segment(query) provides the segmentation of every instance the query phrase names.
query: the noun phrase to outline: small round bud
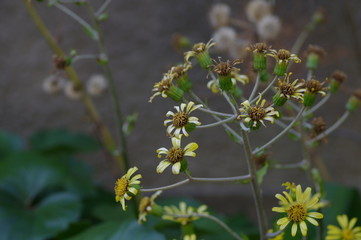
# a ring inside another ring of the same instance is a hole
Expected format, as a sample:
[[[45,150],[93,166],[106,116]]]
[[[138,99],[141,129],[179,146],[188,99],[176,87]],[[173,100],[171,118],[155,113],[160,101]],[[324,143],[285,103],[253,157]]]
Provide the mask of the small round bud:
[[[349,99],[346,105],[346,109],[350,111],[350,112],[354,112],[357,108],[361,106],[361,89],[357,89],[353,92],[352,96]]]
[[[336,71],[332,73],[330,81],[330,91],[331,93],[335,93],[338,90],[342,83],[346,80],[347,76],[344,72],[337,70]]]
[[[305,55],[307,56],[306,67],[311,70],[313,70],[317,69],[319,62],[320,58],[324,57],[326,54],[325,50],[322,48],[318,46],[314,45],[309,45],[307,51],[306,49]]]
[[[45,79],[42,86],[44,91],[49,94],[55,94],[61,91],[64,87],[65,83],[65,79],[59,76],[55,75],[51,75]]]
[[[98,96],[102,94],[107,89],[108,85],[108,84],[104,76],[102,75],[97,75],[99,74],[91,76],[87,83],[87,85],[86,87],[89,94],[94,96]]]
[[[231,9],[230,8],[227,4],[219,3],[213,5],[209,13],[209,17],[210,23],[212,26],[212,27],[217,28],[225,26],[227,26],[229,22],[230,18]]]
[[[264,17],[258,22],[257,23],[257,32],[261,39],[266,40],[274,40],[278,35],[281,29],[281,23],[280,19],[277,16],[269,15]]]
[[[327,88],[323,88],[323,86],[326,81],[326,80],[322,82],[322,83],[317,80],[313,79],[309,80],[311,81],[307,81],[306,80],[305,85],[306,90],[304,94],[304,105],[305,107],[309,107],[313,105],[317,96],[317,93],[319,93],[323,96],[327,95],[325,91],[329,89]]]
[[[232,89],[233,87],[232,76],[235,72],[239,72],[239,69],[235,67],[234,66],[242,62],[239,60],[235,60],[232,62],[228,60],[224,62],[219,58],[219,62],[215,65],[213,67],[213,71],[218,74],[219,82],[219,86],[222,91],[228,91]]]
[[[246,14],[249,20],[253,22],[257,22],[259,21],[266,16],[271,14],[271,7],[269,3],[263,0],[251,0],[253,1],[249,1],[246,7]]]
[[[253,68],[258,71],[262,71],[266,69],[267,65],[267,58],[266,54],[267,54],[270,48],[270,47],[266,45],[267,44],[260,42],[262,43],[257,43],[248,47],[247,50],[252,51],[253,53],[254,60],[253,64]]]

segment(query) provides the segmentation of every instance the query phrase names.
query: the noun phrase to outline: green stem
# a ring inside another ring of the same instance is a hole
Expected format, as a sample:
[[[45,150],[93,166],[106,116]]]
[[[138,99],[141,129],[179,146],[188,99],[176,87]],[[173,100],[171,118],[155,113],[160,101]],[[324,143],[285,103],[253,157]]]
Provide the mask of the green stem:
[[[323,138],[331,133],[339,127],[348,117],[350,113],[349,111],[346,111],[333,125],[324,132],[320,134],[316,137],[312,139],[307,141],[306,144],[308,145],[312,145],[314,142],[319,140]]]
[[[275,76],[274,78],[269,84],[259,95],[263,96],[273,85],[278,78],[278,76]],[[254,103],[258,98],[259,97],[257,97],[253,98],[251,101],[250,99],[250,104]]]
[[[302,115],[302,114],[305,109],[303,106],[298,114],[290,124],[282,131],[268,142],[261,147],[257,147],[253,152],[253,154],[255,154],[263,150],[272,144],[286,133],[292,128],[295,123],[299,120]]]
[[[266,236],[267,230],[267,220],[263,204],[260,185],[259,184],[257,176],[257,172],[255,164],[249,139],[247,133],[243,130],[241,130],[243,141],[244,139],[244,147],[246,154],[247,163],[251,178],[251,183],[253,195],[255,202],[258,222],[260,234],[260,240],[264,240]]]

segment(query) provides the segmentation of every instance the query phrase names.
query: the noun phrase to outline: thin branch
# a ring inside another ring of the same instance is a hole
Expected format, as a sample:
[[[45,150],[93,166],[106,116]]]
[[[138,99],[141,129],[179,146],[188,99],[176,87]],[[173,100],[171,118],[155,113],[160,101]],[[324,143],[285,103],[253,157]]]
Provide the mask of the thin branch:
[[[307,111],[303,113],[303,116],[305,116],[309,114],[314,112],[326,103],[329,99],[331,95],[330,93],[328,94],[324,97],[323,96],[322,100],[317,103],[317,104]]]
[[[161,187],[156,188],[142,189],[139,191],[144,192],[153,192],[161,190],[165,190],[177,187],[185,184],[191,181],[189,180],[191,179],[186,179],[184,180],[183,180],[174,184],[169,185]]]
[[[204,128],[208,128],[217,126],[222,125],[228,122],[230,122],[237,118],[236,114],[235,116],[234,114],[232,117],[213,123],[204,125],[197,126],[196,128],[199,129]]]
[[[104,12],[104,11],[112,1],[113,0],[106,0],[101,6],[95,14],[95,16],[98,16]]]
[[[257,72],[257,75],[255,83],[251,93],[248,99],[250,102],[251,100],[252,99],[253,99],[255,94],[256,94],[259,84],[260,80],[260,74],[261,73]]]
[[[274,83],[278,78],[278,76],[275,76],[274,78],[270,83],[259,95],[263,95],[262,96],[272,87]],[[254,103],[257,99],[259,97],[257,97],[253,98],[251,101],[250,99],[250,104]]]

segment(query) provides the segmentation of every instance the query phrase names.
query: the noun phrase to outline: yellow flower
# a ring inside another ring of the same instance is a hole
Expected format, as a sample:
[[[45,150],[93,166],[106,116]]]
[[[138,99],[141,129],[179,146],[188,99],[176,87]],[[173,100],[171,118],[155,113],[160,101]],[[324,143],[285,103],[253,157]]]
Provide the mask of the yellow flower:
[[[168,126],[167,131],[167,133],[172,136],[173,134],[177,137],[179,137],[181,133],[188,137],[189,135],[186,129],[189,128],[187,127],[192,128],[196,125],[200,125],[201,123],[199,122],[197,117],[193,117],[189,116],[190,113],[195,110],[203,106],[201,105],[194,105],[194,101],[193,103],[192,101],[187,104],[183,103],[179,106],[174,106],[177,111],[176,113],[171,112],[173,111],[168,111],[166,115],[168,117],[172,116],[172,119],[168,119],[164,121],[164,123],[165,127],[168,123],[172,123]]]
[[[274,58],[275,58],[277,63],[279,64],[283,63],[287,63],[288,64],[291,60],[297,63],[301,62],[301,61],[296,54],[291,54],[288,50],[282,49],[281,49],[278,51],[277,51],[273,49],[268,50],[271,52],[266,55],[273,57]]]
[[[314,205],[320,200],[317,194],[311,197],[311,189],[309,186],[303,193],[301,185],[297,185],[295,195],[293,198],[288,192],[283,192],[284,196],[280,194],[275,195],[281,202],[280,207],[273,207],[272,210],[273,211],[281,213],[286,213],[288,217],[283,217],[277,221],[277,224],[280,225],[280,230],[282,230],[291,222],[293,223],[291,232],[292,236],[295,236],[299,225],[299,227],[303,236],[306,236],[308,228],[307,227],[306,220],[312,224],[318,227],[318,222],[313,218],[319,219],[323,218],[323,214],[316,212],[311,212],[308,210],[312,210]]]
[[[215,45],[216,44],[212,41],[214,40],[212,39],[206,44],[202,42],[198,43],[193,46],[192,51],[189,51],[185,53],[185,55],[184,59],[186,63],[189,63],[189,59],[192,57],[196,57],[200,65],[203,69],[208,69],[212,64],[212,62],[208,52],[209,48]]]
[[[326,240],[361,240],[361,227],[359,226],[355,227],[356,221],[357,223],[357,218],[353,218],[349,221],[347,215],[339,215],[338,217],[337,215],[337,220],[341,228],[338,227],[333,225],[329,225],[327,226],[328,230],[326,238]]]
[[[129,200],[135,195],[138,193],[139,186],[140,182],[138,179],[142,178],[141,174],[140,174],[135,175],[137,176],[131,177],[138,169],[137,167],[133,167],[128,170],[126,174],[117,180],[114,188],[115,192],[115,198],[116,202],[120,202],[122,206],[122,208],[125,212],[126,207],[125,200]]]
[[[166,155],[166,159],[162,160],[159,164],[156,169],[157,173],[162,173],[169,165],[173,164],[172,169],[173,174],[179,174],[179,173],[181,169],[181,164],[185,156],[189,156],[194,157],[197,155],[194,151],[198,148],[198,144],[194,142],[187,144],[183,150],[181,147],[181,139],[182,135],[179,135],[179,138],[175,137],[172,137],[171,139],[173,147],[169,149],[169,150],[163,147],[157,150],[158,156],[160,159],[162,154]]]
[[[168,220],[180,223],[183,225],[186,225],[200,218],[201,217],[195,216],[193,215],[196,214],[204,214],[208,215],[207,209],[207,205],[201,205],[200,207],[196,208],[195,208],[191,206],[187,206],[185,202],[180,202],[179,204],[179,208],[175,206],[165,206],[162,218],[166,220]]]
[[[143,197],[140,202],[139,205],[139,210],[138,223],[140,223],[140,224],[146,221],[146,217],[149,212],[152,211],[155,205],[154,201],[162,192],[163,191],[158,191],[155,193],[150,197]]]
[[[161,81],[154,84],[152,91],[155,92],[150,98],[149,100],[150,104],[156,96],[160,95],[164,98],[169,97],[176,101],[181,101],[183,97],[184,93],[184,91],[173,84],[173,80],[177,75],[178,73],[173,72],[173,67],[172,69],[168,71],[169,72],[163,74],[163,77]]]
[[[287,98],[288,99],[291,97],[298,99],[302,101],[303,99],[303,94],[306,90],[304,86],[304,82],[297,82],[301,79],[297,79],[291,83],[290,82],[290,77],[292,74],[292,72],[291,72],[284,76],[283,82],[281,79],[278,79],[278,85],[279,86],[275,87],[279,92],[281,97]]]
[[[265,120],[269,121],[274,124],[274,116],[280,117],[279,116],[279,112],[274,109],[273,107],[269,106],[270,107],[265,107],[266,100],[264,98],[262,101],[262,96],[260,95],[256,103],[256,106],[251,106],[249,101],[247,100],[242,103],[243,107],[238,110],[242,113],[236,118],[239,119],[244,118],[244,122],[252,129],[257,129],[260,125],[261,122],[265,127],[264,120]]]

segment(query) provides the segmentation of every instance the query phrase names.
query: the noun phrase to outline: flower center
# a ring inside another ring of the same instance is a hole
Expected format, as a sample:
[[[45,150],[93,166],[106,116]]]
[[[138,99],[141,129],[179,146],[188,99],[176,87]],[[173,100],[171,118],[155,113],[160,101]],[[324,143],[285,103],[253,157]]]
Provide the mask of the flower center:
[[[280,49],[278,52],[277,57],[278,55],[278,59],[283,60],[288,60],[290,57],[290,53],[289,51],[284,49]]]
[[[187,114],[184,112],[176,112],[178,113],[174,114],[173,119],[173,124],[176,128],[180,128],[186,126],[186,125],[188,122],[188,114]]]
[[[254,106],[256,107],[251,107],[248,112],[248,116],[250,117],[252,121],[258,121],[263,119],[266,113],[264,109],[262,107]]]
[[[123,196],[126,192],[128,185],[128,180],[124,178],[121,178],[117,180],[115,188],[115,192],[117,196]]]
[[[193,46],[192,50],[197,53],[201,53],[205,51],[206,49],[206,44],[205,44],[201,42],[202,43],[198,43]]]
[[[349,229],[343,229],[342,232],[342,239],[345,240],[352,240],[356,239],[354,233]]]
[[[168,79],[164,79],[166,80],[162,80],[159,84],[158,87],[158,91],[161,92],[162,92],[170,88],[170,81]]]
[[[223,76],[228,76],[230,73],[232,69],[231,63],[228,61],[224,62],[220,61],[215,67],[214,65],[214,73],[215,71],[218,75]]]
[[[184,153],[184,152],[181,148],[177,147],[172,147],[174,148],[169,149],[167,156],[167,158],[170,162],[175,163],[179,162],[183,159]]]
[[[295,89],[294,88],[291,84],[287,83],[283,83],[281,87],[280,86],[280,91],[281,91],[283,95],[287,96],[291,96],[295,93]]]
[[[309,91],[313,93],[317,93],[318,91],[322,90],[322,84],[318,81],[314,79],[311,80],[307,82],[306,83],[306,87],[308,90]]]
[[[299,223],[305,220],[307,215],[307,212],[305,208],[302,204],[295,204],[291,206],[290,207],[287,211],[288,217],[291,221]]]

